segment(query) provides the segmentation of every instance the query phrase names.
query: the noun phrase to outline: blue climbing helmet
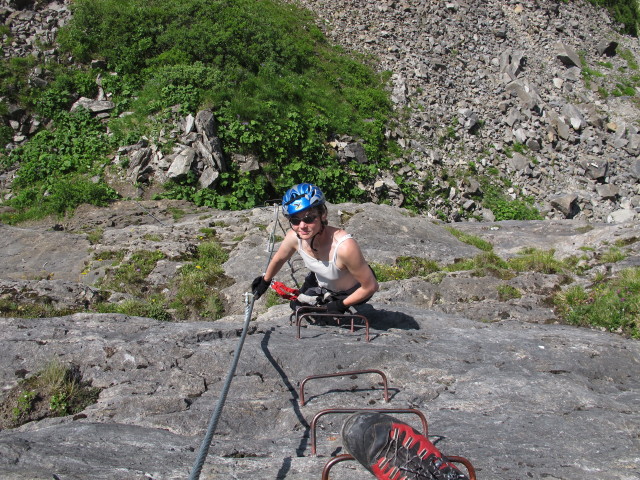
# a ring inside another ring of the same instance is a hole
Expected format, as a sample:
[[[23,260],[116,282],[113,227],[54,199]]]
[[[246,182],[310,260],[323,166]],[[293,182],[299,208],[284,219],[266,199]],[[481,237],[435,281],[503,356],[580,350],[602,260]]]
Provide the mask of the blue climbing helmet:
[[[303,211],[319,206],[324,205],[325,201],[325,197],[322,191],[317,186],[307,183],[301,183],[290,188],[284,195],[282,201],[282,209],[285,217],[289,217]]]

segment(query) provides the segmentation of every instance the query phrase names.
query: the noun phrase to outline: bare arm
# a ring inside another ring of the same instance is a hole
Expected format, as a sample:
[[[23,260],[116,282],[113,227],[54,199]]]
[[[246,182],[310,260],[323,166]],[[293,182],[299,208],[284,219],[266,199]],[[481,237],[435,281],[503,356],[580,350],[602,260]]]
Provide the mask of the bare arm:
[[[297,250],[297,238],[294,231],[289,230],[286,235],[285,238],[267,266],[264,276],[265,281],[271,281],[280,270],[285,263],[290,259]]]
[[[339,248],[337,255],[337,262],[345,266],[339,268],[346,268],[361,285],[354,292],[342,301],[346,307],[357,304],[371,297],[379,288],[378,283],[371,269],[365,259],[357,242],[353,238],[345,241]]]

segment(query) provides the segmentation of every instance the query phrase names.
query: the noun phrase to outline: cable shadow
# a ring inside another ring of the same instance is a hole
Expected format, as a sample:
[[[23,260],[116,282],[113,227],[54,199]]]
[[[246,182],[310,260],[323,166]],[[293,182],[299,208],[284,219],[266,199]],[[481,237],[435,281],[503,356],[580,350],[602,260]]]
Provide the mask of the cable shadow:
[[[302,457],[309,443],[310,430],[310,426],[304,417],[299,406],[299,396],[295,387],[288,378],[285,372],[276,361],[270,352],[268,346],[270,337],[275,328],[275,326],[266,331],[261,343],[261,347],[267,359],[278,373],[286,387],[291,393],[292,397],[290,400],[293,410],[299,422],[305,429],[299,445],[296,449],[296,456]],[[290,457],[285,457],[281,466],[277,474],[276,480],[282,479],[286,478],[286,474],[290,471],[292,462]]]

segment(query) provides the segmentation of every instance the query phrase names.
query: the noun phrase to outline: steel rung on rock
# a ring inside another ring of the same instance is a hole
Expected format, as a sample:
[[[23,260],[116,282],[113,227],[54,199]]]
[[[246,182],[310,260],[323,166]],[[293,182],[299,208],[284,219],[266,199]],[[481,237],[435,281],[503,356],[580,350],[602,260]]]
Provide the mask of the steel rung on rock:
[[[382,371],[374,369],[365,369],[367,370],[362,370],[325,374],[311,375],[302,380],[299,389],[300,405],[304,406],[305,404],[304,387],[308,380],[341,376],[347,376],[358,375],[368,373],[372,373],[379,374],[382,379],[384,390],[384,398],[385,402],[389,403],[388,385],[386,375]]]
[[[297,307],[290,317],[290,321],[292,324],[294,316],[295,318],[297,333],[296,338],[299,339],[301,338],[300,330],[302,321],[308,318],[326,317],[327,318],[336,320],[339,326],[342,319],[351,320],[351,332],[355,332],[355,320],[358,319],[363,321],[365,328],[365,338],[368,343],[370,341],[369,334],[369,321],[364,315],[357,313],[353,307],[351,308],[351,312],[341,314],[327,313],[326,307],[316,306],[303,306]]]

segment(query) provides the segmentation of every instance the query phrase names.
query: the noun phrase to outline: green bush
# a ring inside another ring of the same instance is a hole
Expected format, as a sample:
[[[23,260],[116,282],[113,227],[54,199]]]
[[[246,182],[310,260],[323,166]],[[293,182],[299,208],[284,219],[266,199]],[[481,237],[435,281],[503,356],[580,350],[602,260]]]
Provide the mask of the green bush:
[[[329,45],[308,11],[272,0],[187,0],[182,2],[155,0],[142,5],[132,0],[79,0],[73,4],[74,17],[59,37],[62,47],[86,63],[93,58],[103,58],[118,77],[104,76],[103,86],[119,107],[132,110],[134,115],[111,121],[118,141],[134,141],[136,135],[150,134],[155,127],[144,119],[151,114],[159,121],[172,115],[171,107],[178,104],[180,114],[191,113],[205,106],[212,106],[218,122],[218,134],[226,151],[256,155],[261,161],[262,173],[246,175],[233,168],[224,175],[215,191],[199,191],[195,179],[172,185],[164,197],[185,199],[217,208],[250,208],[278,195],[293,184],[304,180],[319,184],[333,202],[361,199],[363,192],[357,187],[358,181],[371,177],[386,160],[384,126],[391,112],[391,103],[385,85],[390,76],[377,74],[364,58]],[[323,143],[340,132],[363,140],[371,165],[341,165],[327,153]]]
[[[10,102],[15,102],[20,101],[24,104],[28,104],[26,92],[29,92],[28,76],[32,69],[36,63],[36,59],[31,56],[27,57],[16,57],[0,60],[0,97],[4,97]]]
[[[15,214],[2,214],[2,220],[11,223],[29,218],[41,218],[50,214],[61,216],[72,211],[83,202],[103,207],[118,196],[114,190],[102,182],[89,179],[93,176],[99,175],[101,164],[113,144],[110,138],[104,133],[104,127],[84,110],[79,110],[71,114],[61,113],[57,115],[52,128],[40,131],[27,143],[11,152],[7,161],[8,165],[16,162],[19,166],[13,188],[15,196],[7,203],[19,211]]]

